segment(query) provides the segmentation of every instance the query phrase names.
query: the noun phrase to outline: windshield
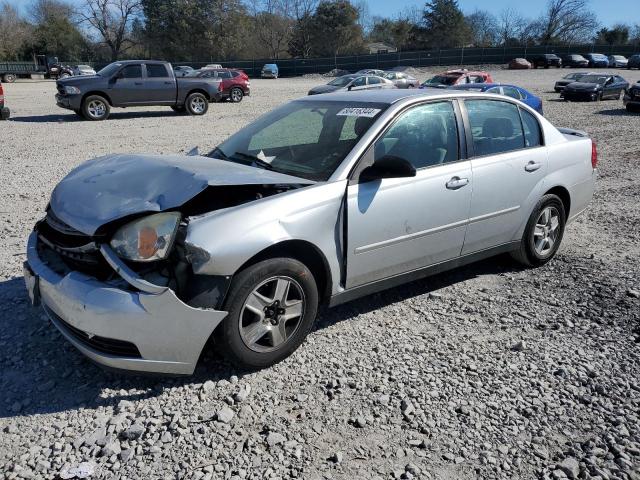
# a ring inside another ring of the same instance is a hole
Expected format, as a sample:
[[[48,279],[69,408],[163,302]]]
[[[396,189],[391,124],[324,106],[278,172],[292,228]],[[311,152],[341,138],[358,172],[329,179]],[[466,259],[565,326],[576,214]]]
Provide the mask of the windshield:
[[[328,83],[328,85],[337,86],[345,86],[352,81],[355,77],[349,76],[342,76],[344,77],[339,77],[335,79]]]
[[[230,137],[206,156],[270,170],[315,181],[326,181],[333,173],[379,115],[387,108],[389,104],[363,102],[309,101],[293,101],[268,113]]]
[[[605,76],[595,75],[586,75],[580,78],[580,82],[585,83],[591,83],[604,84],[607,80],[609,77]]]
[[[119,70],[122,65],[121,63],[111,63],[96,73],[101,76],[108,77],[112,76],[115,72]]]
[[[454,76],[437,75],[424,82],[424,84],[447,85],[453,85],[457,81],[458,77]]]

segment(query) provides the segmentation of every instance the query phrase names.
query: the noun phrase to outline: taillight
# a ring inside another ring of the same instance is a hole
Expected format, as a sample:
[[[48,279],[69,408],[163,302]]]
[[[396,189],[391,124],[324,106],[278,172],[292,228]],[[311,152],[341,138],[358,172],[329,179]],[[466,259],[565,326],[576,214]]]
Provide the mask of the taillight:
[[[592,145],[591,160],[592,168],[595,169],[597,168],[598,156],[597,151],[597,147],[596,142],[592,140]]]
[[[219,92],[223,91],[223,86],[222,82],[219,82],[218,86],[218,90]]]

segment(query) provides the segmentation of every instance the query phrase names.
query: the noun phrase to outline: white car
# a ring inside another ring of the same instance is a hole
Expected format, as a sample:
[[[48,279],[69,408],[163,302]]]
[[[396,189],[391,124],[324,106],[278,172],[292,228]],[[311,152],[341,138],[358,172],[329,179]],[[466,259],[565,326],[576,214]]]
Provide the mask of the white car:
[[[73,72],[74,76],[85,76],[96,75],[96,72],[91,66],[87,65],[78,65],[73,67]]]

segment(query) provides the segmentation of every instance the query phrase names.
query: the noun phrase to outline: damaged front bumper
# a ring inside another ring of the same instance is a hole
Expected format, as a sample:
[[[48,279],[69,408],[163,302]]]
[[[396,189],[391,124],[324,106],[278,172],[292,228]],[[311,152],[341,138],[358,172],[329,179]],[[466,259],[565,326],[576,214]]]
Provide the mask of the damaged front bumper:
[[[127,283],[120,288],[112,283],[103,282],[77,271],[60,274],[49,266],[39,255],[37,232],[32,232],[28,241],[25,269],[25,281],[30,297],[35,305],[41,304],[52,322],[69,341],[85,355],[97,363],[112,368],[145,372],[176,374],[189,374],[193,373],[201,352],[214,329],[226,317],[227,312],[215,310],[194,308],[181,301],[170,288],[154,285],[139,277],[106,246],[101,249],[102,254],[111,266]]]

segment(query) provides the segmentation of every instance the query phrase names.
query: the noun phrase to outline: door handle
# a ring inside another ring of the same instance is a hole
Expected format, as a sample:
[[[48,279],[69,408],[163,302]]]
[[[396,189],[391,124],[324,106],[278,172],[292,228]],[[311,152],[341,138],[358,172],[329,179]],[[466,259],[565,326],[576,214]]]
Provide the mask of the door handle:
[[[461,178],[457,176],[453,176],[446,184],[446,188],[452,190],[456,190],[465,186],[469,183],[469,179],[467,178]]]
[[[173,82],[169,81],[165,81],[164,84],[168,85],[172,85]]]
[[[538,163],[534,161],[529,161],[525,166],[525,170],[528,172],[533,172],[537,170],[542,167],[541,163]]]
[[[143,82],[134,82],[135,85],[143,85]]]

